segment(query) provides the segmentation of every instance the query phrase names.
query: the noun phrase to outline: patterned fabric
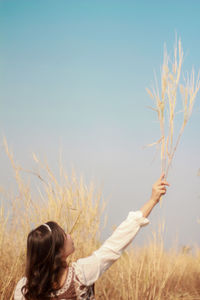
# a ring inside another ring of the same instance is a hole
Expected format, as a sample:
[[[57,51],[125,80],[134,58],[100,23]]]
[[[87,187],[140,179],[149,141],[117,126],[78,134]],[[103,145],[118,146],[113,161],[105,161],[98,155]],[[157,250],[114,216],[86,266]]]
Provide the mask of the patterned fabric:
[[[94,285],[94,284],[90,286],[86,286],[82,284],[73,267],[69,267],[67,278],[63,287],[57,291],[50,294],[50,300],[95,300]]]
[[[138,232],[140,228],[148,224],[149,220],[143,216],[142,212],[141,210],[133,212],[129,212],[128,216],[116,229],[113,233],[103,244],[99,249],[95,251],[89,256],[84,258],[80,258],[69,267],[67,278],[65,283],[63,287],[50,295],[47,300],[57,300],[55,299],[64,300],[95,300],[94,289],[94,284],[99,278],[121,255],[126,248],[131,243]],[[21,292],[21,288],[25,283],[26,279],[24,276],[17,284],[14,294],[14,300],[25,300]]]

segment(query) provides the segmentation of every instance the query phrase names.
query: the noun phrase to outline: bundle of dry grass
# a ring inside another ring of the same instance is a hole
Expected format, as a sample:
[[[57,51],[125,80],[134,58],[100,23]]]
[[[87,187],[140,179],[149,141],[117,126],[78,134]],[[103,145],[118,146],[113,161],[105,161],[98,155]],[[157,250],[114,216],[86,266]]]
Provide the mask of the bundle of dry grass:
[[[160,145],[161,149],[161,172],[165,173],[167,177],[170,166],[174,157],[174,155],[179,143],[185,127],[188,121],[191,116],[195,100],[200,87],[200,72],[195,81],[194,68],[189,76],[188,72],[184,78],[182,73],[183,55],[183,51],[180,38],[179,41],[176,40],[174,50],[174,55],[173,59],[170,58],[165,47],[164,54],[164,58],[161,75],[161,88],[159,92],[157,80],[155,76],[155,87],[151,90],[147,88],[147,92],[154,101],[155,99],[155,107],[151,108],[158,113],[157,114],[160,126],[161,136],[157,142],[147,146]],[[182,123],[178,130],[178,133],[175,137],[175,132],[178,128],[175,128],[176,107],[179,106],[179,101],[182,97],[182,109],[178,112],[183,114]]]

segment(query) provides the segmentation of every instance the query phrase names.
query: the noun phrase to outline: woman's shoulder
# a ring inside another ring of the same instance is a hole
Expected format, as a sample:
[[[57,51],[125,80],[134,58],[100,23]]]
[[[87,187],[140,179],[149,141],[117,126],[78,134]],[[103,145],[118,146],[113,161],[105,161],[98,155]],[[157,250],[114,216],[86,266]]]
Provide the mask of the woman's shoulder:
[[[25,285],[26,281],[26,277],[22,277],[17,283],[14,293],[14,300],[24,300],[24,298],[21,291],[21,288]]]
[[[90,256],[83,258],[78,259],[76,262],[72,263],[72,266],[74,270],[75,276],[81,283],[87,286],[89,286],[95,282],[98,278],[99,270],[99,262],[98,258],[95,253],[94,251],[93,254]]]
[[[85,277],[84,279],[84,273],[82,268],[80,262],[81,259],[80,259],[77,261],[72,263],[72,267],[75,277],[79,279],[83,284],[85,280],[84,281]]]

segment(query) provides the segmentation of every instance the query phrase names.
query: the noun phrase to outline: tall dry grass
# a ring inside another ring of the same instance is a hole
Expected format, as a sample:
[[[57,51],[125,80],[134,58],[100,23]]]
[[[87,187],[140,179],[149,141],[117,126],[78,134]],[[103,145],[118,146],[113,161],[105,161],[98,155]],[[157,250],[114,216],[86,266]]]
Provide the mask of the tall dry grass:
[[[72,232],[76,247],[76,251],[71,260],[91,254],[100,244],[99,239],[101,218],[105,204],[102,201],[100,191],[95,191],[93,183],[88,187],[84,184],[83,177],[78,180],[74,171],[70,178],[64,171],[61,164],[59,180],[54,174],[48,165],[40,162],[36,155],[32,155],[37,165],[37,171],[23,170],[16,162],[5,140],[5,148],[13,169],[17,188],[17,192],[1,190],[4,199],[9,200],[9,211],[5,205],[5,201],[2,201],[0,211],[0,299],[5,300],[12,299],[14,288],[18,280],[23,276],[25,265],[26,238],[29,231],[36,226],[49,220],[53,220],[57,222],[67,230]],[[125,252],[122,256],[102,277],[96,284],[96,299],[103,299],[116,300],[121,299],[146,300],[182,299],[187,300],[200,299],[200,252],[198,248],[195,255],[186,252],[171,251],[165,252],[162,236],[155,234],[147,246],[140,248],[135,247]],[[38,191],[37,197],[32,189],[33,178],[39,181],[33,189]]]
[[[72,175],[70,179],[60,165],[59,179],[57,179],[47,163],[41,163],[34,153],[33,157],[37,166],[37,171],[24,170],[22,167],[15,163],[14,156],[8,148],[6,140],[4,140],[5,149],[11,163],[17,185],[16,196],[11,193],[7,193],[2,189],[4,199],[10,203],[1,202],[0,215],[0,253],[1,257],[0,266],[0,291],[1,299],[11,299],[16,282],[23,273],[25,260],[26,238],[31,229],[50,220],[56,221],[61,226],[68,232],[70,232],[75,241],[75,244],[77,249],[74,255],[71,259],[73,260],[79,257],[88,255],[99,246],[99,230],[101,219],[101,215],[104,208],[104,204],[101,200],[101,193],[95,190],[92,183],[87,187],[84,183],[81,177],[79,181],[74,171],[72,171]],[[35,187],[31,187],[31,180],[33,180],[33,176],[38,179],[38,183]],[[37,196],[33,190],[37,189]],[[10,208],[6,214],[6,207]]]
[[[183,50],[180,38],[177,42],[177,36],[176,38],[174,49],[173,58],[168,53],[165,45],[164,56],[161,74],[160,87],[157,79],[155,75],[155,86],[150,89],[146,89],[151,98],[155,101],[155,106],[150,108],[156,111],[160,127],[161,136],[157,142],[148,145],[148,146],[159,145],[160,147],[161,168],[161,172],[164,172],[167,179],[168,172],[173,160],[176,151],[185,128],[191,116],[196,98],[200,88],[200,71],[195,79],[195,73],[193,68],[190,75],[188,72],[184,75],[182,70],[183,62]],[[177,126],[175,126],[177,115],[180,120],[180,113],[182,117],[182,120],[178,122]]]

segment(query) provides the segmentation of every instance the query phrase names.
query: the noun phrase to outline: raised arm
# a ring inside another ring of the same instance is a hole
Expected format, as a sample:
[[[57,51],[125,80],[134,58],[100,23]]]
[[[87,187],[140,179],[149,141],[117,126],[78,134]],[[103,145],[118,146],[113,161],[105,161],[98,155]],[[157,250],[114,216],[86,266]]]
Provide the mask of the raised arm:
[[[90,285],[94,283],[101,275],[105,271],[119,258],[126,247],[131,243],[141,227],[146,225],[150,222],[145,218],[149,215],[153,208],[159,201],[162,195],[166,193],[165,185],[169,185],[164,179],[164,173],[154,185],[153,185],[151,197],[149,201],[139,210],[134,212],[129,212],[128,216],[116,229],[113,233],[104,243],[101,247],[90,256],[85,258],[79,259],[74,265],[80,279],[85,285]]]

